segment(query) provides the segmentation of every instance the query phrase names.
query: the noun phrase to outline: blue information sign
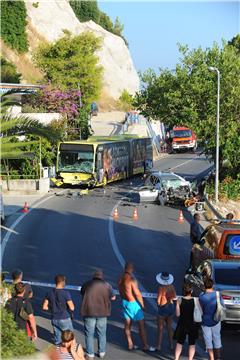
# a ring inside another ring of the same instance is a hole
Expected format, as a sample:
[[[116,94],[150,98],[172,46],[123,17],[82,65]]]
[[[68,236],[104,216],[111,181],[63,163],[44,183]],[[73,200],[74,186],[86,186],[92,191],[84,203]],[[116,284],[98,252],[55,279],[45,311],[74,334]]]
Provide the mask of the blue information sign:
[[[236,255],[240,256],[240,236],[238,235],[234,236],[233,236],[230,241],[230,254],[232,255]]]

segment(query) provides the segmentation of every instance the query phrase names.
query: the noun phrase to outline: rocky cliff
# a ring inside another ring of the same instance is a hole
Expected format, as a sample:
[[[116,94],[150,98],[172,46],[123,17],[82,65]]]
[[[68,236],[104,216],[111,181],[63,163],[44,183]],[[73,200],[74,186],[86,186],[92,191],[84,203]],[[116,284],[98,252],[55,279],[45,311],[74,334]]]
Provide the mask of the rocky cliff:
[[[26,62],[31,59],[31,54],[34,49],[43,40],[51,42],[56,40],[64,35],[64,30],[68,30],[73,34],[79,34],[85,31],[92,31],[97,37],[102,37],[103,41],[102,49],[98,53],[99,59],[99,63],[104,67],[103,92],[108,97],[117,99],[125,88],[132,94],[139,89],[139,79],[133,64],[130,53],[122,38],[107,31],[92,21],[81,23],[79,22],[67,0],[53,0],[49,1],[43,0],[39,0],[37,4],[29,0],[25,0],[28,17],[28,21],[27,30],[30,47],[29,52],[25,57]],[[16,57],[8,48],[4,52],[10,60],[15,62],[19,71],[23,71],[20,60],[19,64],[14,61]]]

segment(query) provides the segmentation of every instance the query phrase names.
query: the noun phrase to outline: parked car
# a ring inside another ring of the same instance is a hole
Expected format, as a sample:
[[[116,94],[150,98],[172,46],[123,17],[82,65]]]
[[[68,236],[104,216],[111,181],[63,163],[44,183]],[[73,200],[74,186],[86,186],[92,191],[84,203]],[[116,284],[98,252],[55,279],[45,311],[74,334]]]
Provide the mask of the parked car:
[[[166,203],[170,203],[183,202],[191,196],[192,192],[192,187],[191,183],[180,176],[174,173],[170,172],[164,172],[156,171],[149,174],[145,181],[145,185],[139,189],[140,202],[157,202],[161,205],[165,205]]]
[[[215,286],[215,290],[220,291],[223,300],[226,308],[226,317],[225,322],[230,323],[235,323],[240,324],[240,260],[215,260],[206,260],[202,262],[194,273],[189,273],[185,275],[185,281],[190,282],[193,286],[194,296],[198,296],[204,290],[203,281],[205,276],[209,276],[213,279]]]

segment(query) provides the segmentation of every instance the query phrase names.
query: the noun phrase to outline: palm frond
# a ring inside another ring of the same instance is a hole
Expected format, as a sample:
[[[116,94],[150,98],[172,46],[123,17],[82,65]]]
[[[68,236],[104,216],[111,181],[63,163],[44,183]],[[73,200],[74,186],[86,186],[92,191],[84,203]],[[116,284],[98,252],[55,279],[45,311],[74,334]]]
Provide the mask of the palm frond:
[[[1,129],[1,133],[9,135],[16,135],[23,134],[36,135],[47,139],[54,142],[59,141],[61,134],[60,130],[55,130],[48,126],[44,125],[37,120],[32,117],[22,115],[15,117],[10,114],[4,114],[2,118]]]

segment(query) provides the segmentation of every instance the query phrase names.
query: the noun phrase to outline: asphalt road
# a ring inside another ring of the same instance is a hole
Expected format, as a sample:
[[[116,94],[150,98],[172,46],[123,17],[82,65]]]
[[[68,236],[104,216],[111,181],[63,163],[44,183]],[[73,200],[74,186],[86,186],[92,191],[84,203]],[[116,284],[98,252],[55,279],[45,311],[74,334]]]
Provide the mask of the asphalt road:
[[[134,187],[142,183],[140,177],[108,186],[105,193],[103,189],[94,189],[88,196],[78,197],[78,189],[67,190],[61,194],[54,195],[24,217],[14,229],[18,234],[12,233],[8,240],[3,259],[3,269],[10,271],[16,267],[23,269],[25,280],[51,282],[57,273],[63,273],[67,275],[67,283],[73,285],[80,285],[91,277],[94,270],[101,267],[105,274],[105,278],[116,288],[118,278],[122,270],[122,263],[127,260],[134,261],[136,268],[135,274],[142,289],[148,292],[156,292],[157,288],[155,277],[158,272],[166,270],[174,274],[177,293],[180,294],[184,274],[188,264],[190,247],[189,236],[189,227],[190,215],[184,210],[185,221],[182,225],[177,222],[179,208],[166,207],[138,204]],[[140,351],[133,353],[127,352],[123,332],[123,327],[119,297],[113,304],[108,329],[108,354],[107,359],[139,359],[144,358],[173,359],[173,355],[169,349],[166,335],[161,354],[148,355]],[[156,163],[156,167],[162,170],[170,169],[188,178],[192,179],[204,174],[210,165],[204,158],[191,154],[178,154],[164,158]],[[34,287],[34,306],[39,326],[39,339],[36,345],[41,349],[46,348],[51,340],[51,328],[48,315],[40,310],[40,305],[47,288]],[[236,359],[240,357],[237,353],[237,337],[240,330],[229,326],[223,333],[224,359]],[[150,344],[154,346],[156,335],[156,308],[154,300],[146,299],[146,316],[147,330]],[[73,299],[76,305],[74,325],[76,330],[78,339],[84,344],[82,333],[83,329],[82,322],[79,315],[80,297],[78,292],[72,291]],[[196,359],[207,359],[206,354],[203,349],[203,344],[200,338]],[[111,212],[118,203],[119,217],[117,221],[111,220]],[[132,216],[135,206],[138,211],[138,221],[133,220]],[[134,333],[136,343],[140,345],[138,338]],[[186,349],[182,358],[186,359]]]

